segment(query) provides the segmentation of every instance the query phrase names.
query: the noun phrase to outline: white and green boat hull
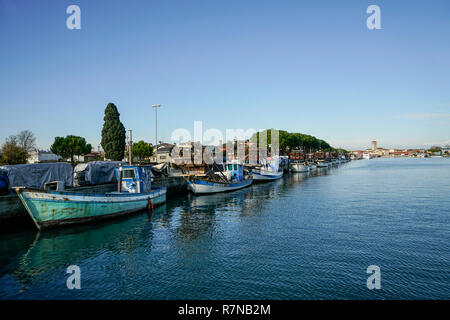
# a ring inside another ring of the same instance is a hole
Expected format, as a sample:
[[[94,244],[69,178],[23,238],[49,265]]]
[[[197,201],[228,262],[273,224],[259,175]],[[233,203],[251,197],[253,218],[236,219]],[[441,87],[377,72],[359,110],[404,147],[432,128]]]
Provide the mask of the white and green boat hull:
[[[18,188],[16,190],[22,202],[33,221],[39,229],[75,224],[115,217],[143,210],[152,205],[156,206],[166,201],[166,188],[154,188],[151,192],[145,193],[118,193],[96,194],[87,194],[71,192],[49,191],[36,190],[25,188]]]

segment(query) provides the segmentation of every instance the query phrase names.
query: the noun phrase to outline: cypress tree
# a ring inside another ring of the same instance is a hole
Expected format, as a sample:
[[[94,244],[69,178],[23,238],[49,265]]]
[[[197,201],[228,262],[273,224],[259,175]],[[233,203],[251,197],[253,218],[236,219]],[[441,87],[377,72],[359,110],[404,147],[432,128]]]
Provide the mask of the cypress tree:
[[[102,131],[102,138],[101,143],[102,147],[105,152],[105,157],[108,159],[118,161],[122,160],[124,156],[126,141],[126,133],[124,125],[121,122],[119,118],[120,114],[118,111],[116,106],[112,103],[108,103],[107,107],[105,109],[104,123]]]

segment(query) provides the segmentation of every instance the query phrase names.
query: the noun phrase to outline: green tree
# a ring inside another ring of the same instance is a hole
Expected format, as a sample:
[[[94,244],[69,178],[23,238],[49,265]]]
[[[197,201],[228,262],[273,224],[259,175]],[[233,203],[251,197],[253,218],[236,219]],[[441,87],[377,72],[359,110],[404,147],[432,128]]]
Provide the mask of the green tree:
[[[102,138],[101,143],[102,147],[105,152],[105,156],[107,159],[119,161],[123,159],[125,150],[126,141],[126,133],[124,125],[120,122],[120,114],[117,109],[117,108],[113,103],[109,103],[105,109],[104,123],[102,131]]]
[[[92,146],[86,143],[86,140],[82,137],[71,135],[64,137],[55,137],[54,143],[52,145],[50,149],[53,153],[60,156],[64,159],[70,158],[70,160],[73,164],[73,158],[76,154],[77,156],[84,155],[91,152]]]
[[[344,154],[349,153],[349,151],[345,149],[341,148],[338,148],[334,150],[339,154]]]
[[[27,152],[20,147],[15,136],[10,136],[5,142],[2,146],[0,152],[0,164],[4,164],[8,165],[15,164],[21,164],[26,163],[27,157]]]
[[[148,144],[150,143],[147,143],[142,140],[136,143],[133,143],[133,155],[134,155],[140,159],[138,160],[142,160],[146,157],[150,157],[153,153],[153,147]]]
[[[433,146],[427,151],[434,152],[439,152],[441,151],[441,147],[437,146]]]

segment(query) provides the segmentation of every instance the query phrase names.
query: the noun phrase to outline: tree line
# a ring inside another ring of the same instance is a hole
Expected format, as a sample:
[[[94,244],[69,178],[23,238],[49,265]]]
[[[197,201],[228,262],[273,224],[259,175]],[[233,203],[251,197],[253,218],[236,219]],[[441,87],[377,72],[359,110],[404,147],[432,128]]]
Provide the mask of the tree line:
[[[292,133],[282,130],[278,130],[279,134],[279,142],[280,154],[286,154],[293,150],[303,150],[309,153],[317,151],[322,151],[326,152],[331,151],[337,151],[337,149],[333,148],[330,144],[323,140],[310,135],[299,133]],[[250,139],[250,141],[254,141],[259,143],[259,140],[261,132],[256,132]],[[262,132],[267,134],[267,143],[271,145],[271,129],[267,129]]]

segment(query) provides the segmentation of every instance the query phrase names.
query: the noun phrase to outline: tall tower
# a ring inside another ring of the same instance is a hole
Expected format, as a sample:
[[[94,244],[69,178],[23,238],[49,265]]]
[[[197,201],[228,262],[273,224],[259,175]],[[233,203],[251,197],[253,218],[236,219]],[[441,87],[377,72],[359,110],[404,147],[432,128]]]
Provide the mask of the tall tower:
[[[371,147],[372,151],[375,151],[377,148],[377,141],[372,141],[371,143]]]

